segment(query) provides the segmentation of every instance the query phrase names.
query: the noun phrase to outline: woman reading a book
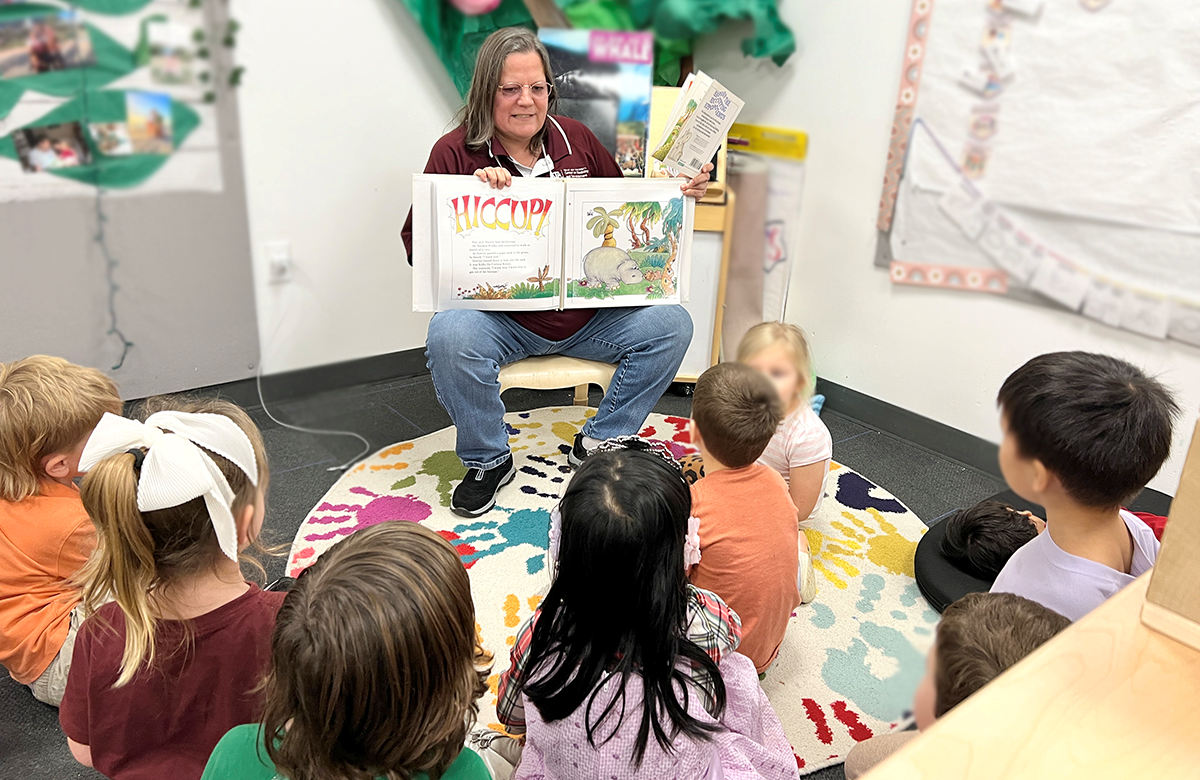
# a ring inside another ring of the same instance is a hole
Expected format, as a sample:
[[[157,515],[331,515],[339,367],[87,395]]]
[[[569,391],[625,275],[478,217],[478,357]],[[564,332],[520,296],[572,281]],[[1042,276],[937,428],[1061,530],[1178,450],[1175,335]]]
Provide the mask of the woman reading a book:
[[[577,467],[599,440],[636,433],[676,374],[692,336],[692,319],[680,305],[509,313],[463,309],[437,312],[429,324],[426,351],[438,398],[457,427],[456,453],[469,471],[453,492],[451,509],[470,518],[491,510],[498,490],[513,479],[516,470],[509,447],[498,380],[499,366],[531,356],[560,354],[620,365],[595,416],[577,434],[567,460]],[[432,150],[424,173],[474,175],[496,188],[508,187],[514,176],[623,177],[614,157],[584,124],[553,113],[556,106],[549,55],[534,33],[521,27],[496,30],[480,47],[465,106],[460,110],[458,127],[438,140]],[[680,186],[685,195],[702,198],[708,186],[710,165]],[[412,264],[412,212],[401,233]]]

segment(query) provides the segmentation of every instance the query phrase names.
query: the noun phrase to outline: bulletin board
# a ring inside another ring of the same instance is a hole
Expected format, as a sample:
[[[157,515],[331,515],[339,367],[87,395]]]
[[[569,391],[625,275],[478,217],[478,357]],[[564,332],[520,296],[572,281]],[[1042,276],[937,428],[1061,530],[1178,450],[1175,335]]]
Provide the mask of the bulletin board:
[[[48,0],[37,3],[0,2],[0,260],[5,281],[0,290],[0,362],[35,354],[54,354],[110,373],[127,399],[217,384],[253,376],[258,364],[258,337],[236,96],[229,81],[236,68],[226,4],[212,0]],[[48,135],[65,163],[30,172],[29,143],[47,134],[46,127],[61,128]],[[42,34],[30,20],[49,19],[58,52],[33,48]],[[117,135],[96,136],[94,124]],[[135,129],[136,116],[152,120]]]
[[[949,293],[999,294],[1056,307],[1119,329],[1200,346],[1200,107],[1200,51],[1195,36],[1200,27],[1200,4],[1147,0],[914,0],[879,213],[876,264],[888,269],[894,284],[944,288]]]

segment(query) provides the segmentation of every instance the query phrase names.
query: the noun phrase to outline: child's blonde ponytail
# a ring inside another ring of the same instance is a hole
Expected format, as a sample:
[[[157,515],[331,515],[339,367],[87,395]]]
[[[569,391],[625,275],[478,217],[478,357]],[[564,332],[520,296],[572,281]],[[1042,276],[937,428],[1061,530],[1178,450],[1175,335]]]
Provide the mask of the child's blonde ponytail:
[[[97,548],[81,576],[84,582],[83,602],[88,613],[93,612],[111,598],[117,602],[125,616],[125,648],[118,678],[114,687],[120,687],[130,682],[143,662],[152,663],[155,653],[153,612],[150,605],[150,593],[156,578],[153,538],[137,505],[137,475],[134,468],[135,456],[129,452],[107,458],[89,472],[81,484],[82,500],[97,529]]]

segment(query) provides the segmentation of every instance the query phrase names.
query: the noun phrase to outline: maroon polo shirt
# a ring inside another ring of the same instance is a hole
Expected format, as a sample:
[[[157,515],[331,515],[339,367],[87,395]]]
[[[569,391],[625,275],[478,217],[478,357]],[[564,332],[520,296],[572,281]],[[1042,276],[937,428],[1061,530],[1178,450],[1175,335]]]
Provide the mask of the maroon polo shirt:
[[[198,780],[216,743],[231,727],[260,720],[262,703],[258,685],[269,669],[271,640],[277,614],[286,593],[262,591],[254,584],[242,596],[190,621],[190,627],[173,620],[158,620],[155,635],[157,653],[154,668],[143,667],[129,684],[115,689],[125,642],[125,615],[115,602],[107,603],[83,623],[77,636],[66,692],[59,711],[61,727],[68,738],[90,747],[94,768],[115,780]]]
[[[622,177],[622,172],[611,154],[585,125],[568,117],[547,115],[546,152],[553,162],[553,170],[548,175],[555,178]],[[494,139],[486,146],[478,150],[469,149],[465,142],[466,131],[462,126],[439,138],[432,149],[424,173],[470,175],[480,168],[504,167],[515,177],[522,176],[500,142]],[[526,329],[550,341],[560,341],[577,333],[594,315],[595,309],[573,309],[562,311],[523,312],[507,314]],[[411,266],[412,260],[412,213],[411,208],[401,233]]]

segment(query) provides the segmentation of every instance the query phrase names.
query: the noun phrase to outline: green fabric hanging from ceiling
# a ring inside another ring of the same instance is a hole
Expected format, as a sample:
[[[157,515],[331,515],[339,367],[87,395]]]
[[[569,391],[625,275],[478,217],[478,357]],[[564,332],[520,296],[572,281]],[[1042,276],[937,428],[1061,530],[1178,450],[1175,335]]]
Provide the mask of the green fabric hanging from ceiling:
[[[692,52],[692,38],[713,32],[723,21],[737,19],[754,22],[754,35],[741,43],[746,55],[771,58],[781,66],[795,50],[795,37],[778,16],[777,0],[556,0],[574,27],[621,30],[652,29],[656,34],[655,84],[675,85],[679,80],[681,58]],[[537,28],[522,0],[504,0],[495,12],[478,16],[465,16],[444,0],[401,0],[422,28],[453,80],[461,96],[466,93],[473,70],[476,53],[483,40],[494,30],[509,26]]]
[[[101,155],[86,132],[85,136],[93,157],[92,163],[80,167],[56,169],[36,175],[53,175],[104,188],[121,189],[137,186],[149,178],[165,164],[171,155],[136,154],[121,156]],[[39,118],[33,126],[43,126],[75,121],[85,123],[125,122],[126,118],[126,90],[101,90],[87,92],[57,107]],[[187,104],[172,99],[172,119],[175,148],[179,147],[200,124],[200,115]],[[19,158],[11,135],[0,138],[0,156],[15,160]]]
[[[531,17],[522,0],[503,0],[497,10],[480,16],[465,16],[444,0],[401,0],[418,22],[451,76],[460,94],[465,96],[473,71],[476,52],[488,35],[500,28],[511,26],[523,26],[536,29]]]

